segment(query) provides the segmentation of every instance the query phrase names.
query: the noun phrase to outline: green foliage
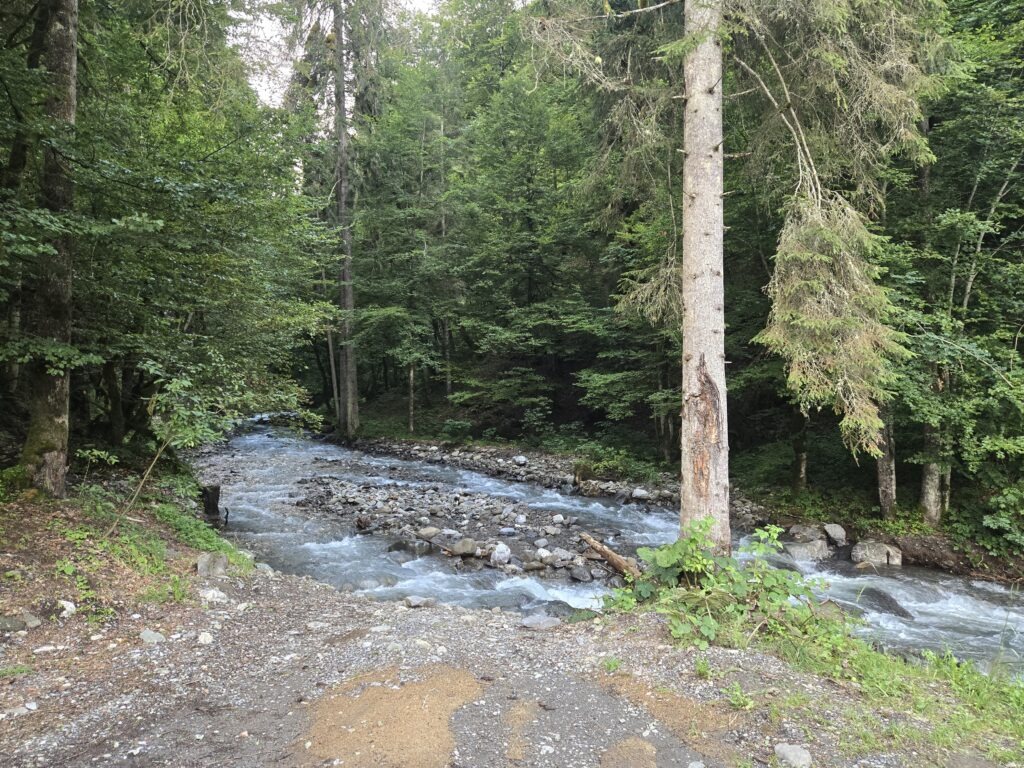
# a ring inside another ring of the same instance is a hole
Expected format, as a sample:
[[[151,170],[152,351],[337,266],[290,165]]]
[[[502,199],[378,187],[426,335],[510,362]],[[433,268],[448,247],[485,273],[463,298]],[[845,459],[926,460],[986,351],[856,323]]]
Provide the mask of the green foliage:
[[[33,671],[30,666],[22,664],[0,667],[0,679],[17,677],[22,675],[29,674]]]
[[[238,551],[231,543],[222,538],[207,524],[190,513],[183,510],[175,503],[162,503],[155,506],[153,512],[155,518],[171,528],[182,543],[199,550],[210,552],[221,552],[227,555],[230,563],[236,567],[245,570],[252,569],[252,560]]]
[[[739,710],[748,710],[753,709],[755,703],[753,698],[742,689],[738,682],[734,682],[724,690],[727,699],[733,708]]]
[[[602,660],[601,664],[606,673],[613,674],[617,672],[622,667],[622,660],[613,656],[608,656]]]
[[[816,603],[810,588],[799,574],[770,567],[762,556],[781,548],[777,538],[782,529],[773,526],[756,532],[754,541],[745,554],[752,556],[744,562],[732,558],[712,555],[709,537],[711,521],[705,518],[685,530],[677,541],[657,549],[641,548],[637,554],[649,566],[644,575],[627,589],[617,590],[609,603],[612,608],[628,609],[644,603],[667,617],[670,631],[674,638],[706,648],[712,643],[744,647],[759,632],[766,634],[785,634],[814,620]]]
[[[142,600],[158,603],[183,603],[189,596],[189,587],[186,579],[176,574],[171,574],[167,579],[153,586],[142,595]]]

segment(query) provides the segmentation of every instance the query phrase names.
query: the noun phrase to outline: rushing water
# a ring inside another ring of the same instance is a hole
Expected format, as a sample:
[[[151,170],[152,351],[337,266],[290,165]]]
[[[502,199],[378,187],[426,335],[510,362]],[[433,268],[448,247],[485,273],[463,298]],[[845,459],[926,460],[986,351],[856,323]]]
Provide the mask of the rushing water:
[[[598,607],[605,589],[596,583],[572,584],[529,576],[511,577],[493,569],[457,573],[449,563],[428,552],[417,556],[390,547],[395,541],[382,536],[355,535],[346,523],[307,515],[294,503],[306,494],[299,481],[324,474],[365,485],[399,484],[454,489],[509,499],[536,509],[577,516],[582,526],[618,531],[609,544],[622,549],[671,541],[678,531],[675,512],[570,495],[531,484],[512,482],[449,466],[370,455],[292,435],[259,429],[234,438],[227,447],[199,461],[222,478],[222,505],[230,509],[230,535],[278,570],[307,575],[345,589],[351,589],[382,599],[396,599],[415,594],[469,606],[531,610],[544,606]],[[865,632],[890,648],[950,650],[959,657],[1024,669],[1024,604],[1019,595],[1001,586],[919,568],[888,568],[875,571],[855,570],[849,562],[795,563],[790,560],[782,564],[826,581],[825,593],[835,601],[862,614],[867,624]]]

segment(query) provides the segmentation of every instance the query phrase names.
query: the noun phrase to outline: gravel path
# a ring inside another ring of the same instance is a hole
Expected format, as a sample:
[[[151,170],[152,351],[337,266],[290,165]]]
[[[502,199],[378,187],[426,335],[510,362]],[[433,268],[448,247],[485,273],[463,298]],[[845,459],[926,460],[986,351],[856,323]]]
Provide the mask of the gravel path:
[[[757,653],[712,649],[703,653],[670,645],[657,616],[620,616],[538,630],[524,628],[520,614],[436,605],[413,609],[399,603],[378,603],[307,579],[258,571],[253,577],[210,579],[196,583],[206,602],[150,607],[101,631],[77,617],[7,638],[2,664],[28,664],[33,672],[0,681],[0,749],[4,766],[205,766],[461,766],[690,766],[775,765],[774,746],[782,742],[809,747],[817,765],[881,766],[917,764],[910,755],[850,755],[842,737],[856,693],[832,683],[795,673],[776,659]],[[814,720],[782,706],[798,695]],[[139,636],[144,629],[162,634],[164,641],[146,645]],[[742,689],[751,704],[729,699]]]

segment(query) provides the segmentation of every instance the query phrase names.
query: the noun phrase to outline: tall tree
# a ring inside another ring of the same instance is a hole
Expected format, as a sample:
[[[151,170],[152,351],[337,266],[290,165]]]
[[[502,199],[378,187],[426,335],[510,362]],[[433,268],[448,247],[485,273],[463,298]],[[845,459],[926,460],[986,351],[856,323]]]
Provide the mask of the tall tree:
[[[335,181],[335,217],[340,236],[341,250],[339,277],[339,295],[341,315],[339,361],[337,378],[340,401],[338,405],[339,429],[346,438],[353,439],[359,428],[358,380],[354,331],[354,299],[352,257],[352,233],[349,207],[350,175],[348,101],[347,91],[348,65],[346,53],[348,46],[349,32],[346,28],[345,0],[334,0],[335,135],[337,146]]]
[[[64,496],[68,458],[70,373],[66,356],[71,343],[73,238],[65,223],[60,225],[49,250],[41,252],[40,262],[23,286],[25,307],[25,333],[43,347],[43,354],[36,356],[28,365],[26,385],[30,418],[21,461],[29,481],[34,486],[56,496]],[[74,132],[77,102],[78,0],[54,0],[52,21],[47,31],[43,61],[51,79],[46,104],[46,114],[60,133],[44,147],[41,195],[43,206],[56,217],[70,213],[73,207],[74,185],[69,166],[67,145]]]
[[[684,529],[694,521],[712,519],[711,539],[717,551],[730,551],[728,444],[725,370],[724,259],[724,231],[723,208],[724,172],[722,93],[723,87],[722,41],[719,34],[723,9],[721,0],[692,0],[685,5],[684,26],[692,48],[684,59],[685,106],[683,145],[683,240],[681,285],[683,310],[681,469],[680,518]]]

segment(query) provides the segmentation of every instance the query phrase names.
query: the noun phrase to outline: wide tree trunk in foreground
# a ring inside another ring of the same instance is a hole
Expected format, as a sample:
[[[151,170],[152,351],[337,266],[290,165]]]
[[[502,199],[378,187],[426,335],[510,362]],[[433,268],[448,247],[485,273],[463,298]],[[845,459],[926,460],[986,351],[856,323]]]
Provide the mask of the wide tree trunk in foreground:
[[[76,114],[78,0],[54,0],[53,19],[47,31],[43,60],[50,77],[50,90],[46,105],[47,116],[64,135],[44,148],[41,194],[43,206],[57,215],[72,210],[74,188],[67,159],[58,146],[73,131]],[[28,480],[33,486],[55,496],[64,496],[68,454],[70,376],[68,370],[52,371],[43,355],[37,355],[26,368],[26,388],[30,421],[21,460]],[[25,334],[41,345],[70,345],[73,237],[66,233],[52,241],[52,252],[42,255],[23,287]]]
[[[342,315],[339,343],[339,386],[341,399],[339,428],[346,438],[353,439],[359,429],[358,382],[353,328],[354,294],[352,282],[352,236],[348,206],[349,188],[349,131],[347,107],[347,72],[346,57],[347,39],[344,20],[344,0],[335,0],[334,13],[335,59],[335,128],[338,150],[337,154],[335,188],[336,219],[341,235],[342,250],[339,277],[339,296]]]
[[[681,526],[709,517],[713,520],[711,536],[716,552],[730,552],[728,451],[724,342],[723,219],[723,178],[722,49],[718,34],[722,16],[722,0],[696,0],[685,4],[685,32],[696,44],[684,61],[685,99],[683,181],[683,252],[681,276],[683,307],[681,470]]]

